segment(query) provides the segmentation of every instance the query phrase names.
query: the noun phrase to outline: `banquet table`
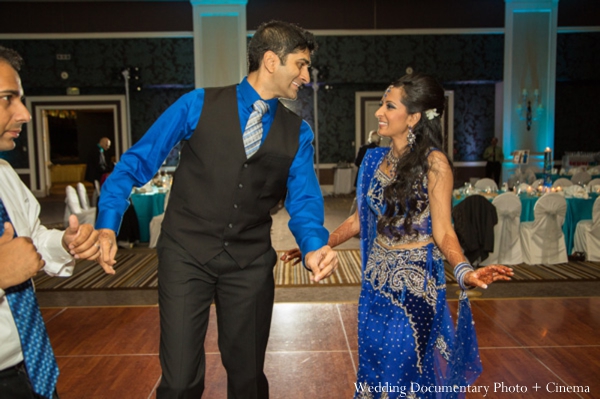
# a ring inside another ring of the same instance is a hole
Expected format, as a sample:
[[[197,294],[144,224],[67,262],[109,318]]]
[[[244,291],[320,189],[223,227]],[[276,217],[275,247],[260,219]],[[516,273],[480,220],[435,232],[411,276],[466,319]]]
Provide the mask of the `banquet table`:
[[[567,209],[563,226],[563,230],[567,252],[567,254],[571,254],[574,243],[575,230],[578,222],[582,220],[592,219],[592,214],[593,204],[598,195],[599,194],[590,194],[588,199],[580,198],[566,198]],[[522,205],[521,222],[534,221],[534,207],[539,197],[535,196],[532,197],[525,194],[526,195],[520,195]]]
[[[552,183],[553,183],[559,178],[566,178],[570,180],[572,176],[570,175],[566,175],[552,174],[550,175],[551,179]],[[535,173],[536,179],[544,179],[544,173]],[[592,175],[591,178],[593,179],[600,178],[600,175]]]
[[[567,253],[571,254],[573,248],[575,231],[578,222],[582,220],[592,219],[592,212],[594,201],[599,195],[595,193],[591,193],[587,199],[581,198],[566,198],[567,209],[562,229],[564,234]],[[534,220],[534,208],[535,204],[540,197],[536,196],[530,196],[526,194],[519,195],[522,206],[520,222],[529,222]],[[454,207],[464,199],[464,197],[459,198],[453,197],[452,207]],[[491,202],[496,195],[487,195],[488,198]]]
[[[149,224],[153,217],[164,213],[164,203],[166,194],[166,190],[153,187],[151,191],[149,190],[144,192],[134,189],[130,197],[131,202],[135,209],[139,223],[140,237],[140,242],[149,242]]]

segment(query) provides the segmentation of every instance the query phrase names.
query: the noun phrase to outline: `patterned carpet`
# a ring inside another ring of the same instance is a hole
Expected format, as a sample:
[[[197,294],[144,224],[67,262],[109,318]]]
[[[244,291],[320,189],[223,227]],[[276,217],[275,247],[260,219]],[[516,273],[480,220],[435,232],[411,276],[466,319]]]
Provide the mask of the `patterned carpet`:
[[[78,262],[73,276],[69,278],[50,277],[43,273],[38,274],[34,279],[37,290],[44,291],[127,289],[156,289],[158,284],[157,273],[157,256],[154,250],[137,249],[132,250],[120,250],[117,256],[116,275],[106,275],[95,262],[85,261]],[[274,270],[275,283],[277,287],[355,286],[360,285],[360,255],[359,250],[339,250],[338,254],[340,265],[334,274],[329,278],[318,283],[311,283],[308,272],[301,265],[293,266],[279,261]],[[600,281],[600,263],[580,261],[571,261],[567,264],[549,265],[520,265],[512,266],[515,272],[514,281],[556,282],[561,281]],[[449,284],[456,283],[451,268],[446,264],[446,279]]]

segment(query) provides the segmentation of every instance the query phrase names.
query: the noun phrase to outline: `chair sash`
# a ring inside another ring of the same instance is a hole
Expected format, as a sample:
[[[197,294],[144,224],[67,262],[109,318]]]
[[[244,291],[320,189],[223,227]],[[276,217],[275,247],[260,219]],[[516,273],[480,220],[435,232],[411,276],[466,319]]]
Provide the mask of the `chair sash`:
[[[79,198],[77,192],[74,187],[71,186],[67,186],[65,190],[66,190],[66,197],[65,202],[71,213],[81,213],[83,209],[82,209]]]
[[[84,185],[80,182],[78,182],[77,185],[77,192],[82,210],[86,210],[90,209],[90,206],[87,194],[87,191]]]
[[[556,245],[559,240],[564,239],[562,227],[566,213],[566,201],[560,194],[545,194],[536,204],[534,208],[535,219],[534,224],[536,232],[533,236],[532,239],[541,250],[542,263],[547,263],[552,259],[558,256],[561,250],[562,246]]]
[[[519,219],[521,211],[518,207],[517,209],[505,209],[499,210],[498,215],[500,227],[500,254],[499,252],[500,258],[505,249],[512,244],[511,237],[512,237],[514,241],[519,239],[519,222],[515,223],[514,221]]]

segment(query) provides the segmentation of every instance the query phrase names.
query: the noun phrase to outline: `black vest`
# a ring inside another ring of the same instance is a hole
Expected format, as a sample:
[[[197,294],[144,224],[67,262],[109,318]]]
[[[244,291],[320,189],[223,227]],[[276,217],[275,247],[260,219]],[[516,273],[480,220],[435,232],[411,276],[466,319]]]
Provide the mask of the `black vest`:
[[[250,159],[246,158],[239,118],[236,90],[236,86],[206,89],[204,103],[196,130],[182,148],[180,163],[174,175],[169,202],[161,228],[174,239],[196,259],[204,264],[224,250],[243,268],[270,249],[271,245],[270,233],[272,222],[270,211],[285,196],[289,169],[298,150],[301,118],[279,103],[274,119],[267,136],[260,148]]]

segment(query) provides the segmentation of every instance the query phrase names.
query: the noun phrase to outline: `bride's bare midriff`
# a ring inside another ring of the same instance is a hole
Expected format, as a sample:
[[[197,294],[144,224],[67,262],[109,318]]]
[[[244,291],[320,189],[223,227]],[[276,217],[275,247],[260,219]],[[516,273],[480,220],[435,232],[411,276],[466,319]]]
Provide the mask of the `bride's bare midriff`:
[[[383,243],[378,239],[380,238],[376,238],[377,242],[383,247],[387,249],[393,250],[404,249],[413,249],[423,247],[434,242],[433,238],[428,239],[430,240],[409,243],[390,246]]]

